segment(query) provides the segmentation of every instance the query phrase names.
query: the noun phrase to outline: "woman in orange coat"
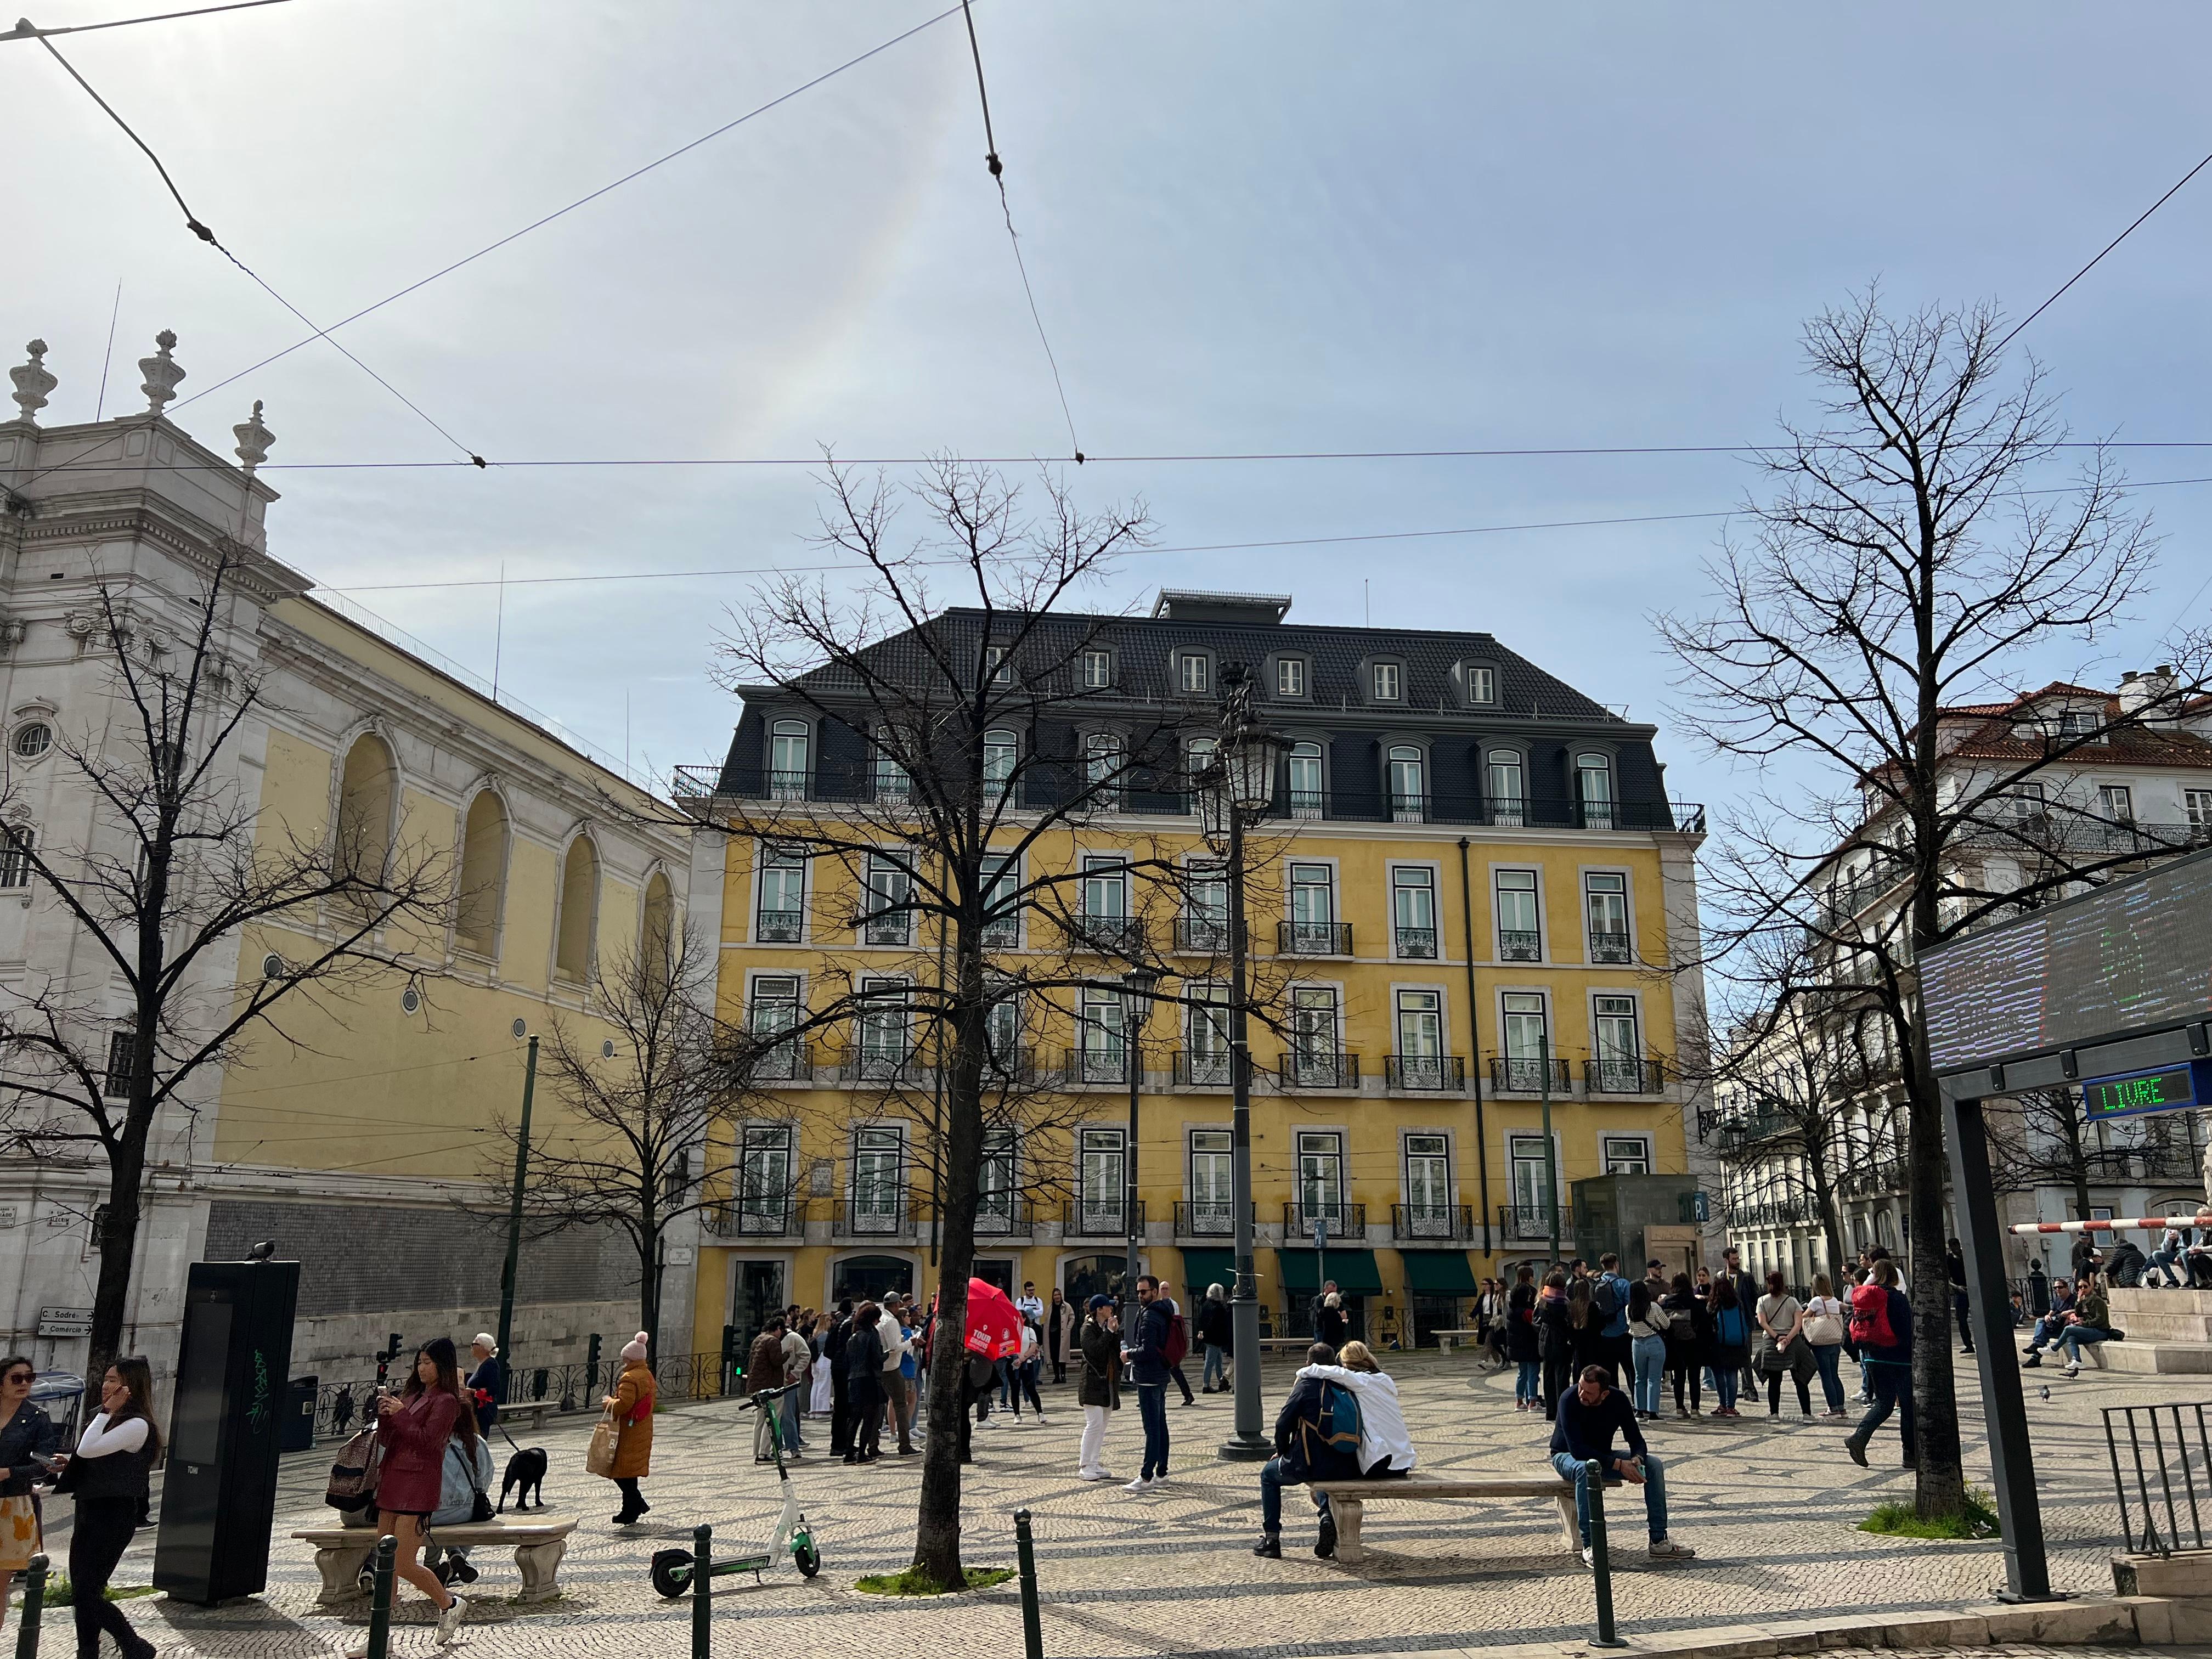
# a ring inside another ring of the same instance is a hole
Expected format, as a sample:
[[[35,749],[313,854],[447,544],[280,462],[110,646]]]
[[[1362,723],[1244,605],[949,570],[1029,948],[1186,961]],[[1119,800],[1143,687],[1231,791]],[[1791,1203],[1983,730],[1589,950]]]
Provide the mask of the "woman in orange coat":
[[[617,1454],[611,1477],[623,1493],[623,1508],[611,1518],[617,1526],[635,1524],[650,1509],[640,1492],[638,1481],[649,1475],[656,1384],[647,1363],[647,1334],[641,1331],[620,1351],[623,1366],[615,1392],[603,1400],[603,1407],[614,1412],[619,1426]]]

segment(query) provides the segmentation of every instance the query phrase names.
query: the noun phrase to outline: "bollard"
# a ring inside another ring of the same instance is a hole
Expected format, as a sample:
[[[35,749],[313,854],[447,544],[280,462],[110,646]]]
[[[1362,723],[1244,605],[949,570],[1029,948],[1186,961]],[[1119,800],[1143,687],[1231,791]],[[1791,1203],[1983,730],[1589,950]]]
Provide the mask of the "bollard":
[[[1025,1659],[1043,1659],[1038,1592],[1032,1540],[1030,1511],[1025,1508],[1016,1510],[1014,1515],[1023,1615]]]
[[[15,1652],[17,1659],[36,1659],[40,1638],[40,1625],[49,1565],[48,1558],[42,1553],[32,1555],[25,1571],[22,1607]]]
[[[374,1551],[374,1586],[367,1648],[368,1659],[387,1659],[396,1553],[396,1539],[388,1534],[380,1538]]]
[[[695,1528],[691,1570],[693,1598],[691,1648],[693,1659],[708,1659],[710,1650],[711,1602],[711,1526],[702,1524]]]
[[[1596,1602],[1597,1633],[1592,1645],[1610,1649],[1627,1646],[1615,1632],[1604,1504],[1604,1487],[1601,1465],[1595,1459],[1585,1463],[1590,1521],[1590,1540]]]

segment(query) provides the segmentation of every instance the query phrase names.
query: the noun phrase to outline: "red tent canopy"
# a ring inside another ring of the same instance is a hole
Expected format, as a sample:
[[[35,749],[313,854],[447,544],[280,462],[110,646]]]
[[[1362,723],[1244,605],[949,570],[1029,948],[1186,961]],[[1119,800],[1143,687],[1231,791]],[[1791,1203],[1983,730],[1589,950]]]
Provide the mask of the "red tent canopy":
[[[1019,1357],[1022,1316],[1005,1292],[989,1282],[973,1277],[969,1281],[966,1324],[966,1346],[968,1351],[994,1359]]]

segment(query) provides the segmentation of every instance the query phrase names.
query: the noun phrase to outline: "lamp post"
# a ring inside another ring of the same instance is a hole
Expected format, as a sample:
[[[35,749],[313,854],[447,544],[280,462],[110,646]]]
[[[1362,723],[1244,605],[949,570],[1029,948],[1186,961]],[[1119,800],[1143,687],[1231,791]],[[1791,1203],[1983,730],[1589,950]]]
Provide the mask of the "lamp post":
[[[1161,975],[1152,969],[1139,966],[1122,974],[1120,988],[1129,1114],[1125,1159],[1124,1218],[1126,1237],[1126,1257],[1123,1300],[1125,1313],[1129,1299],[1133,1297],[1139,1269],[1139,1244],[1138,1152],[1141,1071],[1140,1035]]]
[[[1250,688],[1240,665],[1227,665],[1221,677],[1228,695],[1218,757],[1200,776],[1201,825],[1209,845],[1226,853],[1231,975],[1229,1013],[1232,1093],[1232,1195],[1236,1264],[1231,1304],[1234,1370],[1234,1428],[1218,1454],[1224,1459],[1256,1462],[1272,1455],[1273,1444],[1262,1431],[1260,1392],[1260,1329],[1255,1252],[1250,1140],[1250,1066],[1246,1000],[1248,949],[1244,896],[1243,826],[1246,817],[1264,812],[1273,802],[1277,755],[1288,745],[1288,739],[1253,726],[1249,707]]]
[[[512,1372],[511,1328],[516,1290],[531,1127],[531,1119],[539,1041],[535,1034],[528,1036],[526,1069],[501,1282],[501,1296],[497,1334],[501,1362]],[[515,1021],[519,1036],[523,1021]]]

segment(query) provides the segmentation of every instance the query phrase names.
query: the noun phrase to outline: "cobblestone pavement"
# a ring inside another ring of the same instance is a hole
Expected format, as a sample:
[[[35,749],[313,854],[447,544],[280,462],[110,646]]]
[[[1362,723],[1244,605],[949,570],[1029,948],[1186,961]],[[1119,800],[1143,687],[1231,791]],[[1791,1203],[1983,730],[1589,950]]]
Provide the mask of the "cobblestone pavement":
[[[1061,1659],[1431,1654],[1520,1644],[1584,1641],[1592,1619],[1591,1577],[1561,1549],[1549,1500],[1376,1504],[1367,1513],[1368,1559],[1355,1569],[1312,1557],[1312,1513],[1303,1493],[1287,1492],[1285,1559],[1257,1559],[1257,1467],[1216,1461],[1232,1415],[1225,1395],[1170,1407],[1175,1474],[1163,1491],[1138,1497],[1074,1478],[1079,1415],[1071,1387],[1047,1388],[1048,1421],[997,1416],[977,1433],[967,1494],[969,1565],[1012,1565],[1012,1510],[1033,1510],[1047,1652]],[[1667,1463],[1674,1535],[1699,1551],[1697,1562],[1660,1569],[1642,1559],[1640,1504],[1614,1500],[1615,1607],[1625,1633],[1676,1638],[1701,1626],[1903,1611],[1986,1601],[2002,1582],[1997,1546],[1881,1539],[1854,1529],[1874,1503],[1909,1492],[1893,1426],[1875,1443],[1874,1469],[1856,1469],[1839,1449],[1845,1425],[1763,1414],[1736,1421],[1662,1421],[1651,1438]],[[547,1659],[567,1653],[678,1656],[688,1651],[690,1607],[659,1601],[647,1581],[647,1556],[711,1522],[720,1552],[765,1539],[780,1504],[772,1478],[750,1462],[750,1417],[719,1403],[667,1410],[658,1421],[647,1524],[617,1532],[612,1487],[580,1472],[589,1421],[572,1418],[522,1439],[550,1449],[551,1513],[580,1515],[556,1603],[525,1608],[502,1600],[516,1588],[511,1559],[487,1552],[465,1644],[477,1659]],[[901,1567],[910,1558],[920,1459],[850,1468],[809,1455],[795,1476],[826,1561],[819,1579],[803,1582],[787,1565],[765,1577],[717,1580],[716,1646],[726,1653],[790,1650],[818,1659],[910,1651],[1002,1656],[1021,1652],[1019,1606],[1012,1584],[958,1604],[884,1601],[854,1590],[856,1576]],[[2205,1397],[2203,1382],[2045,1372],[2030,1379],[2027,1401],[2056,1583],[2065,1590],[2107,1593],[2118,1523],[2097,1407]],[[319,1503],[328,1451],[286,1459],[270,1590],[256,1601],[205,1610],[148,1598],[123,1604],[141,1629],[175,1651],[224,1659],[292,1659],[342,1650],[365,1618],[365,1602],[333,1613],[318,1609],[309,1553],[285,1534],[332,1517]],[[1480,1370],[1468,1355],[1393,1356],[1424,1468],[1523,1477],[1542,1469],[1547,1425],[1511,1410],[1510,1375]],[[431,1659],[428,1604],[409,1589],[397,1615],[394,1654]],[[1132,1408],[1116,1414],[1107,1462],[1133,1475],[1141,1436]],[[1988,1480],[1972,1376],[1961,1371],[1972,1478]],[[116,1582],[149,1582],[152,1539],[143,1532]],[[1264,1375],[1270,1424],[1291,1369],[1284,1363]]]

